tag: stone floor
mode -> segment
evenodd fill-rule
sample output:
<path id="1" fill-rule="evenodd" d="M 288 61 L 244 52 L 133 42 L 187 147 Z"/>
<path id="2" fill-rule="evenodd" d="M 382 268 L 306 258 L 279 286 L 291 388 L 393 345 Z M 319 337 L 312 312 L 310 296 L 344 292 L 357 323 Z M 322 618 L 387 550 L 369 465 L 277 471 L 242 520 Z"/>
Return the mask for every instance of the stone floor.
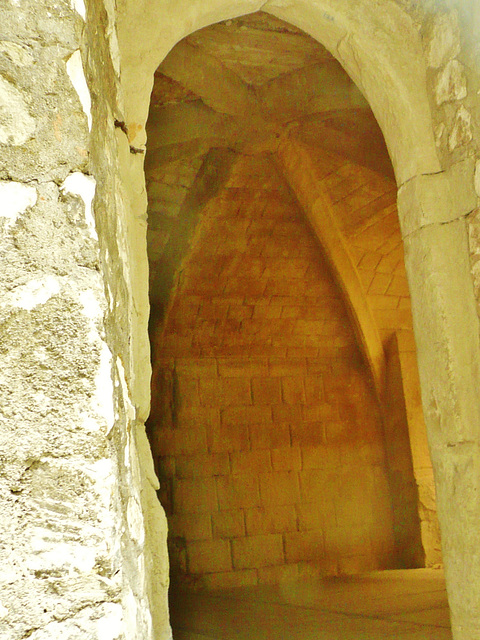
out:
<path id="1" fill-rule="evenodd" d="M 440 570 L 418 570 L 378 572 L 366 575 L 291 583 L 277 587 L 266 586 L 204 593 L 174 593 L 171 598 L 173 640 L 377 640 L 388 638 L 399 640 L 452 640 L 443 574 Z"/>

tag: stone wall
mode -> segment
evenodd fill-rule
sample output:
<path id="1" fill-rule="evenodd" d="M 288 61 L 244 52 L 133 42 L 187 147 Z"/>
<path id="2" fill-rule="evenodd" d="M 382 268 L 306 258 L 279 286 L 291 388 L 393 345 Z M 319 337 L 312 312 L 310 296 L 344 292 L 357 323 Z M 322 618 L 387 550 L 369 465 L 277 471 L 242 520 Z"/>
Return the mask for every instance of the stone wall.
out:
<path id="1" fill-rule="evenodd" d="M 28 638 L 150 638 L 153 634 L 152 615 L 154 583 L 142 509 L 157 482 L 144 454 L 141 470 L 136 447 L 142 447 L 141 404 L 133 392 L 130 335 L 135 323 L 129 280 L 127 245 L 128 203 L 122 194 L 119 158 L 130 156 L 127 140 L 115 130 L 115 120 L 121 120 L 117 95 L 118 69 L 113 8 L 100 2 L 60 1 L 44 5 L 34 2 L 4 2 L 0 10 L 0 155 L 1 295 L 0 316 L 2 361 L 0 413 L 1 503 L 0 509 L 1 567 L 0 637 L 7 639 Z M 165 587 L 156 611 L 164 626 L 157 638 L 169 638 Z"/>
<path id="2" fill-rule="evenodd" d="M 468 249 L 472 258 L 478 300 L 478 221 L 479 169 L 472 175 L 479 152 L 479 8 L 474 1 L 447 0 L 437 7 L 388 2 L 381 6 L 340 0 L 311 3 L 244 0 L 240 3 L 182 1 L 170 12 L 160 3 L 119 0 L 124 108 L 111 97 L 119 71 L 113 4 L 57 1 L 44 8 L 40 3 L 6 1 L 0 9 L 0 180 L 2 231 L 2 504 L 1 508 L 2 578 L 1 632 L 8 637 L 150 637 L 145 582 L 162 597 L 153 607 L 158 638 L 170 636 L 166 613 L 165 528 L 161 513 L 151 499 L 156 481 L 148 467 L 149 459 L 141 424 L 148 411 L 148 349 L 146 331 L 145 197 L 141 155 L 153 72 L 170 48 L 192 29 L 262 7 L 304 28 L 334 51 L 375 108 L 393 158 L 402 196 L 401 210 L 414 305 L 424 404 L 436 472 L 454 635 L 463 639 L 478 635 L 478 455 L 478 319 L 475 309 Z M 137 504 L 149 503 L 149 521 L 158 536 L 158 585 L 143 572 L 142 520 Z M 143 454 L 141 481 L 133 442 Z M 95 223 L 89 215 L 95 182 Z M 469 170 L 454 172 L 466 158 Z"/>

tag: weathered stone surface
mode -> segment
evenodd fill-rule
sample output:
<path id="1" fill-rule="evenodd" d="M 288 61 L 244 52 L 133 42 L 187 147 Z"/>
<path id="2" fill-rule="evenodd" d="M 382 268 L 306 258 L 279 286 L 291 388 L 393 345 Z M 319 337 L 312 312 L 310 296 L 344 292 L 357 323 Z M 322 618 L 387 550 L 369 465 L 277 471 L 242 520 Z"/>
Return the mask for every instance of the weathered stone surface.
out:
<path id="1" fill-rule="evenodd" d="M 35 120 L 29 114 L 28 106 L 25 99 L 17 88 L 7 81 L 0 77 L 0 144 L 6 144 L 18 146 L 23 144 L 33 137 L 36 126 Z"/>
<path id="2" fill-rule="evenodd" d="M 437 174 L 417 176 L 400 187 L 398 193 L 398 209 L 402 233 L 404 237 L 421 228 L 434 223 L 443 223 L 452 221 L 470 213 L 476 207 L 476 197 L 473 189 L 474 167 L 474 160 L 469 158 L 453 165 L 447 170 Z M 470 185 L 469 189 L 464 188 L 466 184 Z"/>
<path id="3" fill-rule="evenodd" d="M 0 9 L 0 41 L 4 43 L 0 50 L 0 72 L 2 87 L 17 96 L 15 118 L 19 123 L 10 144 L 5 133 L 2 138 L 2 151 L 0 159 L 0 178 L 35 179 L 43 180 L 64 178 L 73 168 L 84 168 L 87 160 L 86 132 L 83 126 L 84 116 L 74 89 L 66 72 L 65 61 L 78 47 L 82 19 L 71 8 L 70 2 L 59 0 L 51 5 L 49 15 L 44 15 L 34 3 L 24 3 L 20 13 L 15 3 L 3 3 Z M 13 107 L 14 102 L 9 102 L 9 110 Z M 78 101 L 78 109 L 71 106 Z M 30 64 L 30 59 L 35 60 L 35 65 Z M 31 118 L 36 126 L 33 130 Z"/>
<path id="4" fill-rule="evenodd" d="M 130 319 L 117 333 L 110 331 L 104 315 L 109 311 L 113 322 L 129 316 L 129 299 L 123 273 L 119 278 L 115 301 L 108 287 L 109 268 L 99 269 L 108 252 L 118 257 L 117 236 L 106 232 L 122 203 L 120 193 L 115 193 L 117 143 L 114 130 L 115 82 L 102 66 L 101 84 L 92 86 L 111 103 L 106 134 L 103 121 L 92 139 L 94 121 L 87 102 L 90 94 L 80 52 L 91 35 L 81 28 L 87 14 L 94 33 L 100 33 L 105 14 L 96 15 L 79 0 L 72 4 L 60 1 L 43 8 L 35 3 L 4 3 L 0 9 L 0 92 L 11 111 L 0 113 L 0 224 L 4 232 L 0 240 L 0 337 L 2 360 L 0 393 L 1 581 L 0 637 L 10 640 L 24 638 L 151 638 L 153 630 L 149 599 L 154 588 L 147 585 L 147 572 L 153 573 L 151 552 L 146 550 L 143 508 L 157 485 L 151 474 L 141 472 L 132 431 L 138 431 L 130 390 L 130 370 L 126 374 L 122 362 L 129 362 Z M 90 140 L 98 140 L 103 166 L 90 161 Z M 165 637 L 171 635 L 164 615 Z M 143 448 L 143 464 L 148 465 L 148 456 Z M 165 579 L 166 565 L 161 566 L 161 579 Z M 101 211 L 106 225 L 97 223 Z M 150 503 L 148 509 L 155 514 L 155 505 Z M 156 527 L 167 531 L 161 520 Z M 156 599 L 167 599 L 164 591 Z"/>

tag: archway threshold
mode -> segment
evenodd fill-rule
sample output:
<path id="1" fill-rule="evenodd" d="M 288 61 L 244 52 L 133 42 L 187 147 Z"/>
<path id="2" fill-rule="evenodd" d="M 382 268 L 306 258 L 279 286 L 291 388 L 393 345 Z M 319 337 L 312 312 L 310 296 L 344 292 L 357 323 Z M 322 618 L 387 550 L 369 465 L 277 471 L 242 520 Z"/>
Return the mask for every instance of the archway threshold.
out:
<path id="1" fill-rule="evenodd" d="M 245 587 L 221 591 L 195 592 L 175 591 L 171 597 L 171 613 L 174 640 L 270 640 L 274 639 L 293 640 L 380 640 L 386 638 L 401 640 L 448 640 L 452 638 L 443 571 L 433 569 L 416 569 L 376 572 L 362 575 L 306 580 L 274 586 Z"/>

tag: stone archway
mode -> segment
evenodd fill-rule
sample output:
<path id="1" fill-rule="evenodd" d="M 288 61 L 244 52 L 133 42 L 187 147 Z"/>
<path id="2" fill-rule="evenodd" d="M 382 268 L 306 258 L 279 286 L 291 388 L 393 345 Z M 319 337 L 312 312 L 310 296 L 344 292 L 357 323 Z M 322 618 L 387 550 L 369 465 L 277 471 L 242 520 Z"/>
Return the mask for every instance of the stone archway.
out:
<path id="1" fill-rule="evenodd" d="M 326 46 L 339 60 L 367 97 L 385 136 L 399 185 L 399 211 L 405 244 L 421 375 L 423 403 L 436 479 L 439 511 L 444 543 L 444 557 L 455 638 L 467 638 L 478 629 L 476 578 L 480 572 L 476 552 L 475 527 L 478 511 L 476 500 L 478 454 L 477 449 L 479 410 L 476 394 L 479 374 L 478 323 L 470 266 L 466 217 L 475 207 L 477 200 L 473 186 L 474 161 L 456 151 L 469 144 L 467 119 L 460 105 L 453 124 L 442 140 L 438 130 L 439 153 L 434 135 L 432 112 L 432 93 L 427 82 L 428 67 L 437 68 L 454 59 L 459 47 L 454 24 L 445 19 L 441 26 L 450 35 L 447 39 L 439 37 L 440 28 L 423 16 L 414 18 L 392 1 L 385 6 L 380 16 L 367 0 L 352 7 L 347 4 L 296 2 L 286 6 L 281 2 L 243 2 L 241 8 L 228 2 L 217 2 L 207 7 L 185 2 L 173 12 L 150 14 L 141 3 L 121 14 L 129 19 L 120 23 L 120 43 L 124 58 L 125 104 L 131 145 L 140 149 L 145 141 L 144 131 L 153 72 L 165 55 L 184 35 L 213 22 L 262 9 L 302 28 Z M 145 210 L 145 196 L 137 186 L 142 183 L 142 161 L 139 153 L 131 161 L 131 205 L 138 210 Z M 138 384 L 145 389 L 145 376 L 139 371 Z M 451 299 L 462 299 L 461 309 L 452 305 Z M 421 38 L 419 27 L 423 20 L 426 26 Z M 463 93 L 452 97 L 460 104 Z M 145 298 L 145 288 L 142 284 L 139 294 Z"/>

